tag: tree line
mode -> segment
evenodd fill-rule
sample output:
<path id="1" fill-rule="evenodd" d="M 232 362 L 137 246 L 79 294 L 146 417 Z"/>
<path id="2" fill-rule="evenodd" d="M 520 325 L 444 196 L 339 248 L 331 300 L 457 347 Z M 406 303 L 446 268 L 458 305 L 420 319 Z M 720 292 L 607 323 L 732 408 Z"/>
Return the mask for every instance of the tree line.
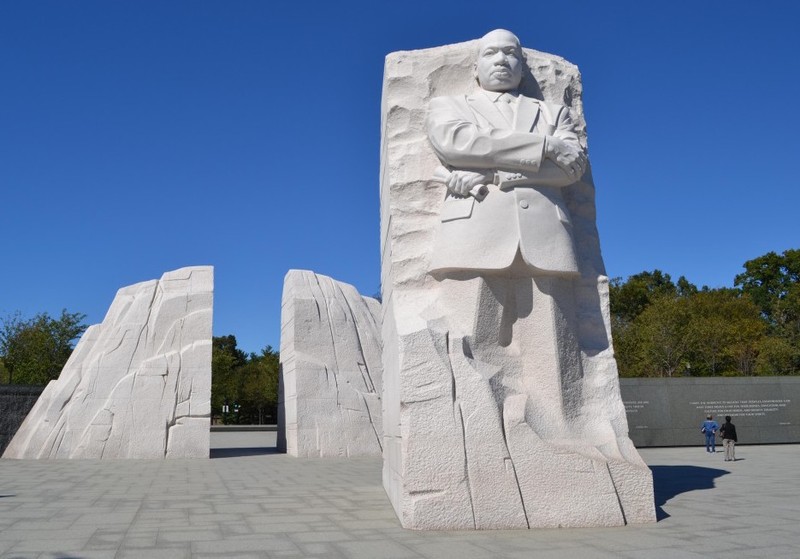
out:
<path id="1" fill-rule="evenodd" d="M 620 376 L 629 377 L 800 375 L 800 249 L 789 249 L 780 254 L 771 252 L 744 263 L 744 271 L 735 277 L 733 288 L 699 288 L 682 276 L 673 281 L 670 275 L 659 270 L 641 272 L 624 280 L 617 278 L 610 281 L 610 303 L 612 332 Z M 269 346 L 256 353 L 246 353 L 238 348 L 235 336 L 227 335 L 212 338 L 212 415 L 222 423 L 275 423 L 277 414 L 279 354 Z M 86 329 L 84 314 L 65 311 L 56 318 L 43 312 L 27 320 L 17 313 L 0 320 L 0 383 L 43 385 L 58 377 L 78 339 Z"/>
<path id="2" fill-rule="evenodd" d="M 610 303 L 612 332 L 620 376 L 632 377 L 791 375 L 800 374 L 800 250 L 789 249 L 780 254 L 771 252 L 744 263 L 744 272 L 734 278 L 734 288 L 711 289 L 705 286 L 699 289 L 682 276 L 674 283 L 669 275 L 658 270 L 636 274 L 623 281 L 619 277 L 610 281 Z"/>

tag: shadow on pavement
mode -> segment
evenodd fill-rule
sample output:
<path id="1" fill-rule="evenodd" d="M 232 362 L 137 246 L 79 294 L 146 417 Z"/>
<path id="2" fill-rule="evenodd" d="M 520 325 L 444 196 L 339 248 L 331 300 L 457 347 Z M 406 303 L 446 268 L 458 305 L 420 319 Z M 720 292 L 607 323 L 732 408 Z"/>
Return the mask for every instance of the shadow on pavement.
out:
<path id="1" fill-rule="evenodd" d="M 276 447 L 253 447 L 251 448 L 214 448 L 210 449 L 210 458 L 229 458 L 251 456 L 263 455 L 284 454 L 279 452 Z"/>
<path id="2" fill-rule="evenodd" d="M 694 466 L 680 465 L 682 466 L 651 466 L 653 477 L 657 522 L 671 516 L 663 510 L 662 506 L 674 497 L 682 493 L 697 490 L 712 489 L 715 485 L 715 479 L 731 472 L 726 470 Z"/>

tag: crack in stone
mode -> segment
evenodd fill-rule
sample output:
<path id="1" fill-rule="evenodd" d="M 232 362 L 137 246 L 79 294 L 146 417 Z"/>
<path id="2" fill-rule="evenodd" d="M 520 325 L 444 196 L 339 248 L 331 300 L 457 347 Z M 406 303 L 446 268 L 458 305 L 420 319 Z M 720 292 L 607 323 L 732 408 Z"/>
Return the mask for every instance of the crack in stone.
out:
<path id="1" fill-rule="evenodd" d="M 613 475 L 610 468 L 610 464 L 606 461 L 605 466 L 608 473 L 610 481 L 615 493 L 620 512 L 622 516 L 623 522 L 626 525 L 628 525 L 628 521 L 625 512 L 621 497 L 620 497 L 618 488 Z"/>
<path id="2" fill-rule="evenodd" d="M 510 462 L 516 486 L 519 493 L 520 502 L 522 507 L 522 511 L 524 515 L 527 529 L 530 529 L 530 522 L 525 501 L 513 457 L 509 447 L 506 429 L 504 413 L 501 413 L 501 421 L 500 425 L 503 438 L 503 442 L 508 456 L 507 460 Z"/>

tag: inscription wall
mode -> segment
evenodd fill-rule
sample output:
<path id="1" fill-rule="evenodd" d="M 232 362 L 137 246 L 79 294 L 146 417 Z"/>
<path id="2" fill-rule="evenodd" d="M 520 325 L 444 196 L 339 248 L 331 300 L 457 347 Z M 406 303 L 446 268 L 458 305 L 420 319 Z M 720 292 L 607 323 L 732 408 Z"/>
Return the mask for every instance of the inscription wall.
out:
<path id="1" fill-rule="evenodd" d="M 705 444 L 699 426 L 709 413 L 721 424 L 728 414 L 736 426 L 740 444 L 800 443 L 800 377 L 727 377 L 723 378 L 690 378 L 620 379 L 620 387 L 629 425 L 630 437 L 637 447 L 678 446 L 693 446 Z"/>
<path id="2" fill-rule="evenodd" d="M 10 385 L 2 384 L 0 388 L 0 456 L 14 436 L 27 415 L 44 389 L 44 386 L 36 386 Z"/>

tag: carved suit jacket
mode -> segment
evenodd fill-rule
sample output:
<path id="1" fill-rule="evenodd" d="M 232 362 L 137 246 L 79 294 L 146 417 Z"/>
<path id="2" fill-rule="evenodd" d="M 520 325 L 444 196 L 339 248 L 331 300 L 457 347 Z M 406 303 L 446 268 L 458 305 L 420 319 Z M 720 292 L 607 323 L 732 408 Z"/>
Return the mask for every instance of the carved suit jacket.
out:
<path id="1" fill-rule="evenodd" d="M 481 202 L 472 197 L 458 197 L 448 191 L 441 212 L 441 222 L 434 245 L 430 272 L 440 272 L 454 270 L 502 270 L 512 265 L 518 249 L 527 265 L 545 273 L 575 274 L 579 271 L 569 213 L 562 194 L 562 188 L 575 182 L 553 162 L 544 158 L 544 136 L 555 136 L 582 150 L 567 107 L 522 96 L 517 97 L 514 123 L 509 123 L 492 101 L 498 94 L 480 90 L 470 95 L 431 99 L 427 117 L 427 129 L 430 142 L 443 164 L 452 170 L 469 170 L 482 172 L 493 179 L 488 194 Z"/>

